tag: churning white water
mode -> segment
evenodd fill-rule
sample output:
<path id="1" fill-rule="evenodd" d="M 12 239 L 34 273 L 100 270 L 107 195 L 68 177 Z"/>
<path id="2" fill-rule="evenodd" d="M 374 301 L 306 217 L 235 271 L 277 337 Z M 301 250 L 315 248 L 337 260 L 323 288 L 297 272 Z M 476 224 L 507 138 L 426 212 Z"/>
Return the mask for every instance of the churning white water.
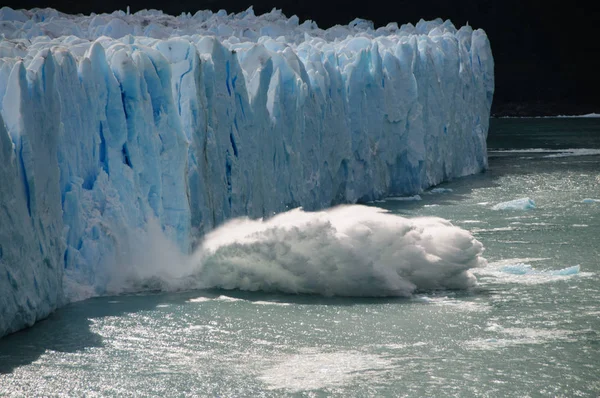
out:
<path id="1" fill-rule="evenodd" d="M 135 268 L 124 275 L 115 270 L 112 276 L 111 286 L 115 293 L 151 288 L 170 291 L 194 288 L 216 288 L 271 292 L 314 294 L 356 297 L 409 296 L 417 290 L 445 289 L 464 289 L 474 286 L 476 282 L 470 269 L 486 265 L 482 256 L 483 246 L 468 231 L 454 226 L 444 219 L 433 217 L 404 218 L 379 208 L 351 204 L 320 212 L 306 212 L 296 209 L 265 220 L 236 219 L 229 222 L 206 236 L 192 256 L 183 256 L 156 231 L 151 234 L 152 238 L 134 258 Z"/>

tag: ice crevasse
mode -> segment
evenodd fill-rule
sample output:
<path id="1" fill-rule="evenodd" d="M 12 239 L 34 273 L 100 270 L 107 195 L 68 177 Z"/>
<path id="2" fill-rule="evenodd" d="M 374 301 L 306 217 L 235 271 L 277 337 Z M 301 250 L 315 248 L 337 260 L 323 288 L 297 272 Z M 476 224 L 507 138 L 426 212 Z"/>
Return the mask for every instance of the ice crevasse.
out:
<path id="1" fill-rule="evenodd" d="M 450 21 L 435 20 L 403 25 L 391 24 L 374 30 L 372 23 L 360 19 L 322 31 L 312 20 L 300 24 L 297 17 L 287 18 L 278 10 L 257 17 L 251 8 L 239 14 L 204 11 L 172 17 L 157 11 L 72 16 L 49 9 L 17 10 L 0 8 L 0 227 L 0 336 L 31 324 L 66 302 L 108 292 L 114 270 L 127 268 L 151 224 L 156 226 L 184 253 L 191 252 L 198 237 L 236 216 L 265 217 L 299 206 L 309 210 L 381 198 L 390 195 L 410 195 L 448 179 L 478 172 L 487 167 L 486 140 L 493 89 L 493 59 L 486 33 L 466 26 L 457 30 Z"/>

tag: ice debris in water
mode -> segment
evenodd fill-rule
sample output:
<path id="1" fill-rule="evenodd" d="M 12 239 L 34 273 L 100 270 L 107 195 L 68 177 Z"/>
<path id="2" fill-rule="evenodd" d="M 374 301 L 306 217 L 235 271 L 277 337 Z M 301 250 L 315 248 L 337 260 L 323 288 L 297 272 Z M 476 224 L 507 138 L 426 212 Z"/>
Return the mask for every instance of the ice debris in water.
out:
<path id="1" fill-rule="evenodd" d="M 422 200 L 422 197 L 419 195 L 412 195 L 414 196 L 400 197 L 390 197 L 386 198 L 386 200 L 399 201 L 418 201 Z"/>
<path id="2" fill-rule="evenodd" d="M 582 200 L 582 203 L 589 204 L 596 203 L 600 203 L 600 199 L 588 198 L 586 198 Z"/>
<path id="3" fill-rule="evenodd" d="M 453 192 L 453 190 L 449 188 L 445 188 L 437 187 L 439 188 L 434 188 L 429 191 L 431 193 L 449 193 Z"/>
<path id="4" fill-rule="evenodd" d="M 499 203 L 492 207 L 492 210 L 525 210 L 532 209 L 536 208 L 535 201 L 527 197 Z"/>
<path id="5" fill-rule="evenodd" d="M 537 275 L 560 276 L 568 276 L 572 275 L 579 274 L 580 270 L 580 266 L 578 265 L 573 266 L 558 270 L 545 270 L 541 271 L 534 269 L 530 264 L 518 263 L 502 267 L 502 271 L 508 273 L 516 275 Z"/>

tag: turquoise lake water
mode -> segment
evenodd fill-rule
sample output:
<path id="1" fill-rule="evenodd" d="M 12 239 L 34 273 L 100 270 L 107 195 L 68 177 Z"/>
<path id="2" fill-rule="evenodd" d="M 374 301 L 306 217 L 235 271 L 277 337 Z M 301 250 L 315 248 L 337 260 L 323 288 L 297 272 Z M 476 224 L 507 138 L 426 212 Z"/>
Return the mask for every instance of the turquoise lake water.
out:
<path id="1" fill-rule="evenodd" d="M 420 292 L 411 298 L 367 299 L 285 295 L 216 290 L 96 298 L 66 306 L 32 328 L 0 339 L 0 396 L 190 396 L 267 397 L 275 396 L 506 397 L 540 396 L 595 397 L 600 396 L 600 119 L 555 119 L 492 119 L 488 144 L 490 169 L 483 174 L 452 181 L 420 195 L 421 200 L 388 200 L 374 204 L 406 217 L 439 216 L 471 232 L 485 247 L 488 266 L 475 270 L 479 286 L 469 291 Z M 535 209 L 493 210 L 498 203 L 527 197 L 535 202 Z"/>

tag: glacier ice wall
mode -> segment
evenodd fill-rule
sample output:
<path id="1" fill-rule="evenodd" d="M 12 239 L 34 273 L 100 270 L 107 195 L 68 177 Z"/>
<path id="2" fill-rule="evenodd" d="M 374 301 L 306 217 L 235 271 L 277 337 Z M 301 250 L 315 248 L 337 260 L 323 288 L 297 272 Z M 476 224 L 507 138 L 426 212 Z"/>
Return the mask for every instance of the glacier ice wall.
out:
<path id="1" fill-rule="evenodd" d="M 486 33 L 466 26 L 457 30 L 450 22 L 439 20 L 374 29 L 371 23 L 360 19 L 322 31 L 312 20 L 300 24 L 297 17 L 287 18 L 277 10 L 256 17 L 251 9 L 239 14 L 204 11 L 172 17 L 157 11 L 73 17 L 53 10 L 15 10 L 0 8 L 0 156 L 2 183 L 0 194 L 0 336 L 41 318 L 63 302 L 106 292 L 113 274 L 131 264 L 151 222 L 158 224 L 167 237 L 188 253 L 198 237 L 235 216 L 267 217 L 290 208 L 320 209 L 340 203 L 372 200 L 393 194 L 412 194 L 450 178 L 479 172 L 487 166 L 486 140 L 493 89 L 493 60 Z"/>
<path id="2" fill-rule="evenodd" d="M 56 154 L 59 142 L 59 126 L 52 123 L 46 125 L 46 115 L 58 113 L 55 82 L 53 78 L 55 71 L 53 63 L 39 63 L 31 66 L 30 73 L 45 75 L 48 79 L 31 81 L 32 85 L 27 84 L 27 72 L 22 63 L 12 69 L 11 77 L 6 88 L 10 94 L 4 97 L 0 124 L 0 336 L 34 323 L 39 317 L 44 316 L 61 304 L 63 299 L 62 278 L 64 264 L 62 260 L 65 249 L 63 234 L 63 223 L 60 198 L 59 170 Z M 21 117 L 21 109 L 28 109 L 32 112 L 26 117 Z"/>

